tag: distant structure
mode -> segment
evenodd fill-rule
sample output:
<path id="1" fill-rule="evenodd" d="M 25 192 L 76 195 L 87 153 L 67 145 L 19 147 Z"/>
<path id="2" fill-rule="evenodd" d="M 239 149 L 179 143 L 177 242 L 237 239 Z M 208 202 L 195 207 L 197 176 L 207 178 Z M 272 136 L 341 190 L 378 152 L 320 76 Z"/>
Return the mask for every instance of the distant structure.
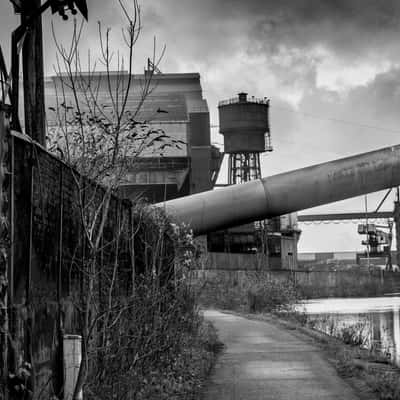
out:
<path id="1" fill-rule="evenodd" d="M 211 145 L 210 138 L 210 132 L 209 111 L 207 102 L 203 97 L 199 73 L 162 73 L 156 70 L 151 79 L 151 91 L 142 103 L 142 86 L 148 72 L 132 75 L 132 85 L 128 99 L 129 111 L 134 112 L 141 103 L 140 111 L 135 118 L 139 121 L 144 121 L 154 129 L 160 129 L 169 137 L 180 141 L 179 147 L 167 146 L 161 151 L 153 149 L 146 149 L 139 157 L 135 159 L 120 188 L 123 197 L 132 199 L 145 198 L 150 202 L 158 202 L 212 189 L 215 180 L 222 160 L 222 156 L 217 147 Z M 97 102 L 104 107 L 110 106 L 111 102 L 109 94 L 108 82 L 105 73 L 91 74 L 92 86 L 98 88 Z M 55 88 L 60 77 L 55 76 L 45 79 L 45 93 L 46 109 L 57 107 L 56 94 Z M 111 89 L 115 90 L 121 79 L 122 72 L 110 73 L 110 81 Z M 57 123 L 54 119 L 54 113 L 48 112 L 47 119 L 50 126 Z M 72 93 L 66 92 L 66 102 L 72 101 Z"/>
<path id="2" fill-rule="evenodd" d="M 247 98 L 247 93 L 241 92 L 238 97 L 219 102 L 219 120 L 220 132 L 224 137 L 224 152 L 229 155 L 228 166 L 228 184 L 237 184 L 261 178 L 260 153 L 268 151 L 272 151 L 269 122 L 269 100 L 265 98 L 263 99 Z"/>
<path id="3" fill-rule="evenodd" d="M 148 149 L 135 159 L 120 188 L 121 196 L 135 201 L 140 198 L 144 198 L 151 202 L 159 202 L 213 189 L 217 179 L 223 156 L 219 149 L 211 144 L 209 108 L 203 95 L 199 73 L 163 73 L 159 72 L 152 76 L 152 89 L 141 105 L 140 111 L 135 118 L 139 121 L 144 121 L 155 129 L 161 129 L 167 136 L 180 141 L 180 147 L 165 147 L 161 152 L 157 149 Z M 229 172 L 228 181 L 231 185 L 261 178 L 260 154 L 267 151 L 272 151 L 269 121 L 269 99 L 248 98 L 246 93 L 240 93 L 237 98 L 221 102 L 219 108 L 221 133 L 224 135 L 225 151 L 229 158 Z M 297 241 L 299 234 L 295 213 L 267 221 L 263 221 L 209 234 L 207 238 L 207 247 L 210 252 L 223 253 L 261 253 L 267 256 L 269 264 L 263 264 L 263 268 L 295 268 L 297 259 Z M 98 89 L 97 102 L 106 107 L 112 102 L 109 95 L 108 80 L 103 73 L 91 74 L 92 85 Z M 146 71 L 144 75 L 134 75 L 131 93 L 128 98 L 129 110 L 133 112 L 142 101 L 141 88 L 146 77 Z M 46 110 L 57 107 L 56 90 L 60 77 L 55 76 L 45 79 L 45 92 Z M 110 73 L 110 82 L 112 90 L 116 88 L 121 77 L 120 73 Z M 48 126 L 56 124 L 53 113 L 47 112 Z M 65 92 L 66 103 L 72 102 L 73 93 Z"/>
<path id="4" fill-rule="evenodd" d="M 266 97 L 262 99 L 248 98 L 247 93 L 241 92 L 237 97 L 219 102 L 219 124 L 220 132 L 224 137 L 224 152 L 228 157 L 228 174 L 227 181 L 229 185 L 242 183 L 261 178 L 260 154 L 272 151 L 270 126 L 269 121 L 269 101 Z M 213 233 L 208 235 L 208 247 L 210 252 L 241 253 L 260 253 L 266 255 L 268 262 L 263 264 L 262 268 L 278 268 L 294 269 L 297 265 L 297 243 L 300 232 L 297 227 L 297 214 L 291 214 L 272 219 L 244 225 Z"/>

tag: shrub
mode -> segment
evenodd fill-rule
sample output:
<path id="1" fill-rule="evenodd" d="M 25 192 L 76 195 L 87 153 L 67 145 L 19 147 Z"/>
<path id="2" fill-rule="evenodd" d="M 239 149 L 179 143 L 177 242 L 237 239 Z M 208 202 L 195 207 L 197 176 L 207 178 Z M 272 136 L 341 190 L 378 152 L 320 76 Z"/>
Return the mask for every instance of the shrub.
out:
<path id="1" fill-rule="evenodd" d="M 126 271 L 117 262 L 111 266 L 104 264 L 93 281 L 103 291 L 97 302 L 92 302 L 95 318 L 87 349 L 88 368 L 83 387 L 85 399 L 113 399 L 118 400 L 139 399 L 189 399 L 197 391 L 202 379 L 213 363 L 218 346 L 217 337 L 211 326 L 205 323 L 199 312 L 195 295 L 188 278 L 188 269 L 196 260 L 196 250 L 191 233 L 186 227 L 171 224 L 163 214 L 142 212 L 135 236 L 135 264 L 136 270 Z M 125 273 L 135 271 L 134 279 L 127 285 L 130 275 Z"/>
<path id="2" fill-rule="evenodd" d="M 320 331 L 337 338 L 349 345 L 361 347 L 371 347 L 371 326 L 367 319 L 362 319 L 356 322 L 345 322 L 341 321 L 341 318 L 336 315 L 315 315 L 313 316 L 308 316 L 307 325 L 311 328 Z"/>
<path id="3" fill-rule="evenodd" d="M 342 339 L 344 343 L 356 346 L 363 346 L 367 343 L 368 339 L 367 332 L 368 328 L 365 323 L 360 322 L 349 326 L 343 327 L 340 331 L 339 335 L 340 339 Z"/>
<path id="4" fill-rule="evenodd" d="M 203 307 L 213 307 L 240 311 L 261 312 L 283 312 L 294 311 L 295 305 L 300 299 L 299 293 L 295 284 L 291 279 L 282 281 L 273 279 L 266 273 L 247 273 L 239 279 L 235 280 L 230 279 L 226 279 L 222 276 L 212 280 L 203 280 L 196 284 L 198 300 Z"/>
<path id="5" fill-rule="evenodd" d="M 295 284 L 290 280 L 281 282 L 268 278 L 258 283 L 254 284 L 248 289 L 249 309 L 252 312 L 282 312 L 293 311 L 294 307 L 298 300 L 298 293 Z"/>
<path id="6" fill-rule="evenodd" d="M 400 385 L 398 373 L 382 371 L 379 371 L 371 377 L 369 384 L 374 391 L 374 392 L 378 393 L 380 400 L 395 400 L 400 399 Z"/>

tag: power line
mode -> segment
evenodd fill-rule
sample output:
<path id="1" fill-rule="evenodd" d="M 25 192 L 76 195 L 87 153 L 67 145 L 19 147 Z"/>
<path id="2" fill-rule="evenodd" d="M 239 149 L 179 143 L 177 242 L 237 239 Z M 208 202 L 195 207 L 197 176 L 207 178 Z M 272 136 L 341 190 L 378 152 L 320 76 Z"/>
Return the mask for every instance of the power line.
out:
<path id="1" fill-rule="evenodd" d="M 391 128 L 374 125 L 366 124 L 356 121 L 345 120 L 343 119 L 318 115 L 298 110 L 292 109 L 288 107 L 278 106 L 274 105 L 273 107 L 278 109 L 305 116 L 305 117 L 312 118 L 324 121 L 328 121 L 338 123 L 370 129 L 392 133 L 400 134 L 400 130 L 396 130 Z M 211 124 L 209 128 L 219 128 L 219 124 Z"/>
<path id="2" fill-rule="evenodd" d="M 274 106 L 274 108 L 280 109 L 305 116 L 311 118 L 333 122 L 350 125 L 360 127 L 393 133 L 400 134 L 400 131 L 390 128 L 366 124 L 356 121 L 352 121 L 331 117 L 322 116 L 298 110 L 291 109 L 288 107 L 278 106 Z"/>

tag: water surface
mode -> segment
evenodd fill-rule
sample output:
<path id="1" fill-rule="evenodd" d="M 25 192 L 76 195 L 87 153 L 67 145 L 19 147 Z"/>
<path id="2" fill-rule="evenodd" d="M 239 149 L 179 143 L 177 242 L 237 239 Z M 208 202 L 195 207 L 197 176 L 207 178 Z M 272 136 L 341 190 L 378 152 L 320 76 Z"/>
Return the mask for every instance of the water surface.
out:
<path id="1" fill-rule="evenodd" d="M 314 328 L 335 336 L 358 342 L 364 347 L 376 349 L 397 365 L 400 366 L 400 296 L 386 296 L 384 297 L 362 298 L 336 298 L 316 299 L 303 302 L 302 306 L 310 321 Z"/>

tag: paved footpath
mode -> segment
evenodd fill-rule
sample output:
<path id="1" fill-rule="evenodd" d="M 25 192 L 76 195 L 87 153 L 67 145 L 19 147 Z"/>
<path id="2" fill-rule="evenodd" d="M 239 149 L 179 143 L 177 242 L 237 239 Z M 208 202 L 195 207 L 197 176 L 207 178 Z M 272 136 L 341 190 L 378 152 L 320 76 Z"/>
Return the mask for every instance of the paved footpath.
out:
<path id="1" fill-rule="evenodd" d="M 204 400 L 265 400 L 269 399 L 280 400 L 328 400 L 335 399 L 348 400 L 359 399 L 352 388 L 338 376 L 334 368 L 324 359 L 316 346 L 296 338 L 290 331 L 267 322 L 251 320 L 241 317 L 212 310 L 206 310 L 203 315 L 216 326 L 220 339 L 225 345 L 223 352 L 220 356 L 205 394 Z"/>

